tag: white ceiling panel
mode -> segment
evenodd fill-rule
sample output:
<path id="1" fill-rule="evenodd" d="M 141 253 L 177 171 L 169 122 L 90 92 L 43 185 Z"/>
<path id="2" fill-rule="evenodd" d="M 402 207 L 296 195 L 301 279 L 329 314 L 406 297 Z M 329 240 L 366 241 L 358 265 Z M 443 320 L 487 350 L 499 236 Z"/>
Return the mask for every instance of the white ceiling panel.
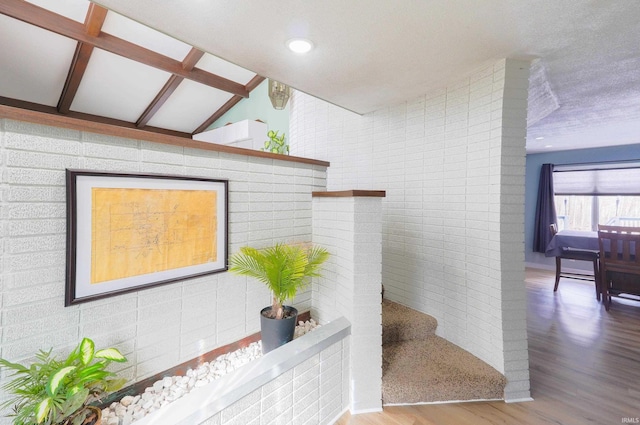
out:
<path id="1" fill-rule="evenodd" d="M 154 117 L 149 121 L 148 125 L 153 126 L 160 126 L 180 131 L 191 132 L 199 126 L 205 121 L 227 101 L 233 96 L 231 94 L 209 87 L 203 86 L 188 80 L 184 80 Z"/>
<path id="2" fill-rule="evenodd" d="M 135 44 L 137 44 L 145 48 L 182 62 L 187 53 L 191 50 L 191 46 L 132 20 L 114 12 L 109 12 L 106 17 L 102 31 Z"/>
<path id="3" fill-rule="evenodd" d="M 0 96 L 18 99 L 50 106 L 57 105 L 75 49 L 77 43 L 70 39 L 8 17 L 0 14 Z"/>
<path id="4" fill-rule="evenodd" d="M 84 22 L 90 2 L 86 0 L 27 0 L 28 2 L 43 8 L 79 22 Z"/>
<path id="5" fill-rule="evenodd" d="M 210 54 L 206 53 L 197 64 L 196 67 L 239 83 L 246 85 L 251 79 L 255 77 L 256 73 L 231 63 Z"/>
<path id="6" fill-rule="evenodd" d="M 71 106 L 72 110 L 131 122 L 135 122 L 162 88 L 169 78 L 171 74 L 95 48 L 92 56 L 75 98 Z"/>

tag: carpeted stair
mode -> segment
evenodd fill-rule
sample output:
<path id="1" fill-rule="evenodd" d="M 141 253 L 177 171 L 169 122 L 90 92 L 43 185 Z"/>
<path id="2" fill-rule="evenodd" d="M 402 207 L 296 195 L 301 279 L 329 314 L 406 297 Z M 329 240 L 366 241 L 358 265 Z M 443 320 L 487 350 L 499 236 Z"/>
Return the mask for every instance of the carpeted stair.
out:
<path id="1" fill-rule="evenodd" d="M 397 404 L 473 400 L 502 399 L 506 380 L 502 374 L 465 350 L 435 335 L 437 321 L 432 317 L 388 300 L 383 300 L 382 312 L 383 332 L 383 376 L 382 383 L 383 405 Z"/>

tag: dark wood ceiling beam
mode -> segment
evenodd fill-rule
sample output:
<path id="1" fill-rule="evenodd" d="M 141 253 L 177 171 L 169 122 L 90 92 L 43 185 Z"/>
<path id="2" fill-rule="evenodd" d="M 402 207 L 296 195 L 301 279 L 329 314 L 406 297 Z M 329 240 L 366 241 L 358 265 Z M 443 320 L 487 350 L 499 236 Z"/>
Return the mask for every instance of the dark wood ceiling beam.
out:
<path id="1" fill-rule="evenodd" d="M 182 61 L 182 65 L 183 69 L 189 71 L 195 68 L 196 65 L 204 55 L 204 52 L 196 48 L 192 48 Z"/>
<path id="2" fill-rule="evenodd" d="M 242 97 L 235 95 L 230 99 L 210 117 L 204 122 L 196 129 L 194 130 L 192 134 L 196 134 L 206 130 L 208 127 L 221 117 L 239 102 L 242 100 Z M 253 91 L 257 86 L 265 80 L 265 77 L 260 76 L 256 75 L 246 86 L 249 92 Z"/>
<path id="3" fill-rule="evenodd" d="M 178 76 L 172 75 L 167 82 L 141 115 L 134 125 L 139 128 L 146 126 L 148 122 L 164 104 L 184 79 Z"/>
<path id="4" fill-rule="evenodd" d="M 136 122 L 136 128 L 144 127 L 163 105 L 185 78 L 172 75 L 164 86 L 154 99 L 149 105 Z M 193 47 L 182 62 L 182 66 L 186 71 L 193 69 L 197 63 L 203 56 L 204 52 L 194 48 Z"/>
<path id="5" fill-rule="evenodd" d="M 127 121 L 104 117 L 80 112 L 71 111 L 67 114 L 62 114 L 54 107 L 26 101 L 4 97 L 0 96 L 0 105 L 48 114 L 63 117 L 68 117 L 89 122 L 91 123 L 108 125 L 112 127 L 118 127 L 126 129 L 136 129 L 135 124 Z M 177 137 L 191 139 L 191 134 L 189 133 L 154 127 L 145 127 L 144 131 L 156 134 L 160 134 L 169 135 L 173 137 Z"/>
<path id="6" fill-rule="evenodd" d="M 103 25 L 107 15 L 108 11 L 107 9 L 94 3 L 90 3 L 84 25 L 85 25 L 86 33 L 93 36 L 97 36 L 101 33 Z"/>
<path id="7" fill-rule="evenodd" d="M 93 50 L 95 46 L 82 42 L 78 42 L 66 81 L 60 98 L 57 107 L 58 111 L 62 113 L 69 113 L 71 105 L 76 94 L 85 72 Z M 105 20 L 108 10 L 93 3 L 91 3 L 87 12 L 84 25 L 86 32 L 90 35 L 96 36 L 100 34 L 102 26 Z"/>
<path id="8" fill-rule="evenodd" d="M 94 46 L 107 51 L 178 76 L 192 80 L 244 98 L 249 97 L 249 90 L 243 85 L 197 68 L 188 71 L 183 68 L 181 62 L 175 60 L 103 32 L 96 36 L 89 34 L 85 31 L 85 26 L 73 20 L 49 11 L 22 0 L 1 0 L 0 5 L 0 13 L 8 16 L 53 32 Z"/>

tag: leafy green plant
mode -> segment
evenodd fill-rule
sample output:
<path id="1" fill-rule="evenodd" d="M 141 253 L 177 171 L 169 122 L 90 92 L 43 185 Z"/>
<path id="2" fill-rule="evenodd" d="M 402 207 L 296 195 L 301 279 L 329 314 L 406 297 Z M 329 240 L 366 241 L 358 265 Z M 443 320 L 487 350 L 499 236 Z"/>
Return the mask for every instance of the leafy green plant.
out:
<path id="1" fill-rule="evenodd" d="M 272 318 L 282 319 L 284 314 L 283 304 L 286 300 L 294 297 L 298 290 L 302 289 L 308 285 L 311 277 L 320 277 L 320 267 L 329 257 L 328 250 L 318 246 L 293 245 L 280 243 L 273 246 L 260 249 L 249 247 L 242 247 L 239 252 L 232 255 L 229 260 L 230 266 L 229 271 L 236 274 L 252 277 L 265 284 L 273 294 L 273 301 L 271 311 Z"/>
<path id="2" fill-rule="evenodd" d="M 274 131 L 270 130 L 267 135 L 270 139 L 264 142 L 264 146 L 261 150 L 273 153 L 282 154 L 289 154 L 289 145 L 285 143 L 285 136 L 284 132 L 279 138 L 278 135 L 278 131 Z"/>
<path id="3" fill-rule="evenodd" d="M 95 343 L 90 338 L 84 338 L 76 348 L 62 362 L 51 356 L 51 350 L 47 351 L 40 350 L 36 355 L 36 361 L 27 366 L 0 359 L 0 366 L 13 371 L 12 380 L 3 385 L 3 389 L 14 396 L 2 404 L 2 408 L 12 408 L 13 425 L 52 425 L 56 424 L 81 425 L 91 413 L 87 407 L 89 403 L 99 400 L 103 395 L 121 388 L 127 380 L 114 378 L 115 374 L 104 369 L 112 362 L 125 362 L 126 358 L 114 347 L 95 351 Z"/>

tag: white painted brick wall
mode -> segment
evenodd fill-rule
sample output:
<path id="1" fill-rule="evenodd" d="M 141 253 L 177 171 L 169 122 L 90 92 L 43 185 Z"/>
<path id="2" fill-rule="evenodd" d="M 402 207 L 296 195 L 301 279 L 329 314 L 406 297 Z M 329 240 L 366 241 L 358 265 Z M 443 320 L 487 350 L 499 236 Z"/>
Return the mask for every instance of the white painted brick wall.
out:
<path id="1" fill-rule="evenodd" d="M 521 62 L 506 62 L 504 98 L 505 111 L 502 128 L 502 149 L 503 157 L 501 169 L 501 176 L 503 184 L 500 222 L 502 274 L 501 278 L 502 290 L 501 308 L 503 316 L 503 327 L 504 361 L 510 378 L 505 391 L 505 397 L 511 400 L 528 399 L 530 395 L 528 360 L 528 347 L 522 335 L 526 335 L 526 295 L 521 283 L 524 279 L 524 201 L 524 188 L 525 151 L 521 141 L 526 137 L 526 114 L 529 68 Z M 516 363 L 520 361 L 522 366 L 510 367 Z"/>
<path id="2" fill-rule="evenodd" d="M 313 201 L 313 242 L 324 245 L 332 254 L 323 277 L 314 280 L 312 314 L 322 322 L 330 321 L 342 315 L 351 322 L 351 338 L 349 364 L 351 375 L 351 413 L 381 410 L 382 349 L 381 290 L 382 244 L 382 198 L 366 197 L 315 197 Z"/>
<path id="3" fill-rule="evenodd" d="M 286 372 L 200 424 L 203 425 L 323 425 L 333 423 L 345 410 L 344 393 L 348 386 L 349 371 L 342 359 L 348 356 L 348 341 L 344 340 L 336 343 Z"/>
<path id="4" fill-rule="evenodd" d="M 291 99 L 290 138 L 292 154 L 324 159 L 331 162 L 327 182 L 327 190 L 378 189 L 388 191 L 383 203 L 383 256 L 382 277 L 388 298 L 432 315 L 439 320 L 438 334 L 476 355 L 506 375 L 509 381 L 505 395 L 507 399 L 528 398 L 528 362 L 522 360 L 522 346 L 526 344 L 524 288 L 524 174 L 528 64 L 511 60 L 501 60 L 466 79 L 408 102 L 385 108 L 362 117 L 298 92 Z M 319 288 L 318 301 L 337 289 L 327 283 Z M 507 334 L 503 323 L 517 323 L 517 329 Z M 319 110 L 323 119 L 314 119 Z"/>
<path id="5" fill-rule="evenodd" d="M 131 381 L 147 377 L 220 346 L 259 331 L 259 310 L 270 303 L 269 293 L 261 284 L 227 273 L 210 275 L 64 308 L 66 229 L 65 167 L 127 172 L 152 172 L 229 179 L 229 251 L 234 252 L 244 245 L 262 246 L 284 240 L 311 241 L 311 191 L 326 189 L 326 167 L 191 149 L 99 135 L 8 120 L 0 120 L 0 357 L 13 361 L 25 361 L 40 349 L 53 348 L 55 352 L 67 353 L 84 335 L 93 338 L 99 347 L 117 346 L 130 360 L 121 367 L 121 374 Z M 302 310 L 310 309 L 311 295 L 308 291 L 299 295 L 293 304 Z M 9 424 L 8 420 L 1 419 L 0 424 Z"/>

